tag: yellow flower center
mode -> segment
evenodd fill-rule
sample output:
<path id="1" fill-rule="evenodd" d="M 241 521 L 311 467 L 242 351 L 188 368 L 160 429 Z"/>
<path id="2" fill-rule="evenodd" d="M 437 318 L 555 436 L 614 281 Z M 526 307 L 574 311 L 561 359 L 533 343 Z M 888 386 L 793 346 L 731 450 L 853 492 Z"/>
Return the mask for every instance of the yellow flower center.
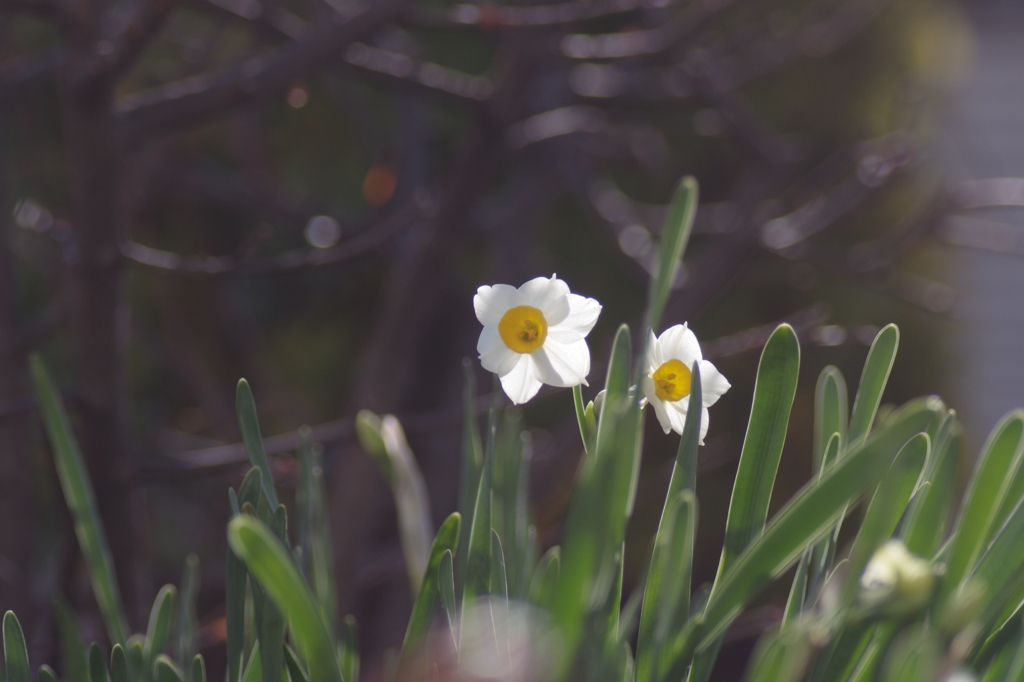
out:
<path id="1" fill-rule="evenodd" d="M 512 350 L 519 353 L 529 353 L 542 346 L 547 336 L 548 326 L 546 320 L 540 310 L 531 306 L 517 306 L 508 310 L 501 319 L 498 325 L 498 329 L 500 336 L 506 345 Z"/>
<path id="2" fill-rule="evenodd" d="M 675 402 L 689 395 L 691 384 L 691 370 L 681 361 L 677 359 L 671 359 L 656 369 L 651 376 L 655 385 L 655 395 L 665 401 Z"/>

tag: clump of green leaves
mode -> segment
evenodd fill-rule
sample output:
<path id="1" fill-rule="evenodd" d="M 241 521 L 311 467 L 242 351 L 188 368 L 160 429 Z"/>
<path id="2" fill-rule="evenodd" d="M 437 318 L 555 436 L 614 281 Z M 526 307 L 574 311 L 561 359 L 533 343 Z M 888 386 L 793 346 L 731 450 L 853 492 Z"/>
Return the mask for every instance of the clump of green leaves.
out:
<path id="1" fill-rule="evenodd" d="M 781 324 L 764 345 L 730 505 L 718 572 L 712 585 L 693 587 L 691 574 L 698 510 L 695 486 L 701 409 L 689 409 L 643 583 L 623 595 L 625 526 L 632 512 L 642 449 L 642 415 L 636 387 L 641 371 L 629 328 L 622 326 L 615 335 L 602 400 L 585 406 L 578 388 L 573 393 L 585 452 L 559 545 L 541 554 L 527 496 L 528 467 L 518 417 L 494 402 L 483 437 L 476 419 L 472 373 L 467 370 L 460 505 L 434 532 L 422 476 L 395 417 L 360 413 L 356 431 L 393 489 L 414 604 L 403 645 L 390 674 L 406 680 L 453 665 L 469 677 L 655 682 L 708 680 L 728 628 L 764 587 L 795 569 L 782 621 L 762 637 L 747 671 L 748 681 L 941 680 L 956 669 L 979 679 L 1024 681 L 1024 411 L 1011 412 L 994 430 L 979 456 L 962 502 L 955 505 L 955 477 L 961 446 L 956 416 L 936 397 L 919 398 L 876 419 L 900 338 L 895 325 L 882 328 L 871 347 L 850 409 L 845 380 L 834 366 L 822 370 L 815 394 L 814 477 L 772 517 L 767 513 L 797 387 L 801 348 L 793 328 Z M 263 448 L 252 393 L 243 379 L 237 393 L 238 418 L 252 467 L 237 492 L 231 489 L 226 574 L 228 682 L 355 682 L 360 674 L 354 622 L 337 618 L 322 472 L 307 438 L 300 449 L 297 541 L 291 539 L 286 508 L 280 503 Z M 65 678 L 74 682 L 200 682 L 206 678 L 203 657 L 195 653 L 196 559 L 189 558 L 181 589 L 166 585 L 157 596 L 146 633 L 129 636 L 94 498 L 62 404 L 41 361 L 33 359 L 33 374 L 64 492 L 113 648 L 108 657 L 96 643 L 86 652 L 72 615 L 59 605 Z M 644 323 L 655 329 L 688 236 L 696 200 L 696 183 L 683 180 L 668 215 Z M 8 611 L 2 623 L 6 680 L 28 682 L 32 675 L 18 618 Z M 851 508 L 864 506 L 851 546 L 838 548 L 839 530 Z M 691 401 L 701 402 L 699 366 L 694 365 Z M 50 667 L 40 667 L 39 680 L 57 680 Z"/>

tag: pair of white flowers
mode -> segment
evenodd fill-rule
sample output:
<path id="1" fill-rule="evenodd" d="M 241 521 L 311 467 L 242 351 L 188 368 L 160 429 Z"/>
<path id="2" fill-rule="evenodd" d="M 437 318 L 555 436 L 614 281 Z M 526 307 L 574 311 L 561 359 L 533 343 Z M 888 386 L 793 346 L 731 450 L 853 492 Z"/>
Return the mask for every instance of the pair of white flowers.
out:
<path id="1" fill-rule="evenodd" d="M 595 300 L 571 293 L 566 283 L 553 275 L 550 279 L 541 277 L 530 280 L 518 288 L 503 284 L 479 287 L 474 299 L 475 314 L 483 327 L 477 346 L 482 366 L 499 376 L 503 389 L 514 404 L 523 404 L 536 395 L 542 384 L 563 387 L 585 385 L 590 369 L 590 353 L 585 339 L 597 321 L 602 306 Z M 647 369 L 640 388 L 654 410 L 664 431 L 682 432 L 688 408 L 693 364 L 699 362 L 702 392 L 701 443 L 707 430 L 709 408 L 731 385 L 711 362 L 704 360 L 696 337 L 685 324 L 672 326 L 657 337 L 651 330 L 646 357 Z"/>

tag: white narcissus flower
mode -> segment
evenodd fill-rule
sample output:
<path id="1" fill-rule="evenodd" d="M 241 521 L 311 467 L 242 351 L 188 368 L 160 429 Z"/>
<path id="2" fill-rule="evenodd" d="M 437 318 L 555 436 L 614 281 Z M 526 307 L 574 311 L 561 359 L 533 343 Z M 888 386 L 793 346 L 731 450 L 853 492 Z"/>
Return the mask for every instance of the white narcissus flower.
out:
<path id="1" fill-rule="evenodd" d="M 477 345 L 480 360 L 483 367 L 499 376 L 503 389 L 514 404 L 522 404 L 534 397 L 543 383 L 563 388 L 585 384 L 590 368 L 590 354 L 585 338 L 596 322 L 602 306 L 595 300 L 571 293 L 566 283 L 553 275 L 532 279 L 518 288 L 508 285 L 481 286 L 473 299 L 476 316 L 483 326 Z"/>
<path id="2" fill-rule="evenodd" d="M 642 390 L 666 434 L 671 430 L 682 434 L 689 405 L 692 368 L 695 362 L 699 363 L 702 393 L 702 408 L 700 436 L 699 441 L 702 446 L 708 426 L 708 407 L 712 405 L 730 388 L 730 384 L 711 362 L 703 360 L 699 342 L 685 323 L 668 328 L 658 337 L 650 330 L 646 361 L 647 369 L 642 381 Z"/>

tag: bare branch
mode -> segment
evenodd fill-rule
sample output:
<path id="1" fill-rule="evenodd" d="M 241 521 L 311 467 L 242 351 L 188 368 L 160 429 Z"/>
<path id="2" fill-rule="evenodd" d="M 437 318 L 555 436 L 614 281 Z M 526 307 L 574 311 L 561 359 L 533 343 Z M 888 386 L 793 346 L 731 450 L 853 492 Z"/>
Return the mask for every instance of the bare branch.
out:
<path id="1" fill-rule="evenodd" d="M 349 17 L 337 16 L 334 20 L 308 29 L 299 41 L 265 56 L 251 58 L 240 65 L 217 72 L 190 78 L 130 97 L 121 102 L 118 113 L 122 121 L 124 134 L 130 140 L 166 133 L 191 126 L 253 101 L 273 96 L 283 91 L 298 77 L 309 73 L 356 41 L 371 33 L 393 19 L 409 0 L 381 0 L 365 5 L 363 11 Z"/>
<path id="2" fill-rule="evenodd" d="M 101 52 L 94 68 L 105 76 L 114 79 L 130 70 L 143 50 L 158 33 L 177 4 L 177 0 L 136 0 L 129 10 L 113 41 L 104 41 L 100 43 Z"/>
<path id="3" fill-rule="evenodd" d="M 382 222 L 350 239 L 329 248 L 290 251 L 278 256 L 255 259 L 246 259 L 233 256 L 183 256 L 145 246 L 132 241 L 122 242 L 121 254 L 129 260 L 164 272 L 188 276 L 221 276 L 225 275 L 242 276 L 275 274 L 337 263 L 360 254 L 367 252 L 383 244 L 388 238 L 422 218 L 427 217 L 433 210 L 431 200 L 420 200 L 398 210 Z"/>
<path id="4" fill-rule="evenodd" d="M 590 0 L 586 2 L 572 2 L 526 6 L 502 6 L 471 4 L 463 4 L 444 10 L 414 7 L 405 14 L 410 22 L 426 26 L 449 27 L 477 27 L 493 29 L 508 28 L 549 28 L 570 25 L 586 21 L 628 13 L 647 8 L 664 7 L 665 3 L 658 3 L 651 0 Z"/>

